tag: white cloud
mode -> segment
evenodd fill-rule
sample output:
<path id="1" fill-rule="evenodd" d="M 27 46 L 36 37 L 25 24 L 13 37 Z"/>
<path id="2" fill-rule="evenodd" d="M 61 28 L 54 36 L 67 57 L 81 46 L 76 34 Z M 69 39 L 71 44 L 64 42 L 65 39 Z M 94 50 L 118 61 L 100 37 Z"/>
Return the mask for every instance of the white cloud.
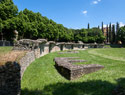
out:
<path id="1" fill-rule="evenodd" d="M 97 1 L 93 1 L 92 4 L 97 4 L 102 1 L 100 0 L 95 0 Z"/>
<path id="2" fill-rule="evenodd" d="M 105 28 L 108 26 L 105 24 L 102 26 Z"/>
<path id="3" fill-rule="evenodd" d="M 125 24 L 122 22 L 120 22 L 119 25 L 120 27 L 125 26 Z"/>
<path id="4" fill-rule="evenodd" d="M 89 12 L 86 10 L 82 12 L 84 15 L 85 15 Z"/>
<path id="5" fill-rule="evenodd" d="M 98 1 L 93 1 L 93 4 L 98 4 Z"/>

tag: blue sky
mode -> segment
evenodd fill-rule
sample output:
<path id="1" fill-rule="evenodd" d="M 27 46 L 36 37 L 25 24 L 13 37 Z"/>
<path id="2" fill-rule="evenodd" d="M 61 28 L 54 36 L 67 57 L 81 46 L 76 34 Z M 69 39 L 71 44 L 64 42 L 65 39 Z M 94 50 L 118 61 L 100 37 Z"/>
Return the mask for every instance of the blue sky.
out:
<path id="1" fill-rule="evenodd" d="M 33 11 L 34 12 L 39 12 L 44 16 L 49 17 L 47 18 L 51 19 L 60 24 L 63 24 L 65 27 L 70 28 L 78 29 L 83 28 L 87 28 L 88 21 L 90 23 L 90 27 L 95 27 L 99 25 L 101 26 L 101 23 L 103 20 L 104 24 L 108 24 L 111 22 L 113 23 L 120 22 L 120 25 L 124 25 L 125 23 L 125 0 L 13 0 L 15 5 L 17 5 L 19 10 L 20 11 L 25 9 L 26 8 Z"/>

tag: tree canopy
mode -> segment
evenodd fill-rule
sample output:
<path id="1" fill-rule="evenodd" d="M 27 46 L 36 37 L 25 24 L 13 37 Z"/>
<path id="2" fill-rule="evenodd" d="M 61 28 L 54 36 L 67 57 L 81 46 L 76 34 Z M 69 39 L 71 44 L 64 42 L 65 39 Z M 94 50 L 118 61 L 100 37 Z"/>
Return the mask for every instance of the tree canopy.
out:
<path id="1" fill-rule="evenodd" d="M 1 0 L 0 3 L 0 17 L 2 20 L 6 20 L 14 17 L 17 16 L 18 12 L 18 10 L 17 6 L 15 6 L 12 0 Z"/>
<path id="2" fill-rule="evenodd" d="M 18 12 L 18 10 L 17 6 L 15 6 L 12 0 L 1 0 L 0 3 L 0 31 L 2 31 L 4 38 L 4 39 L 9 40 L 13 40 L 14 34 L 14 32 L 12 31 L 17 30 L 18 32 L 18 39 L 25 39 L 23 38 L 30 39 L 34 39 L 43 38 L 48 40 L 51 41 L 68 42 L 73 41 L 77 42 L 78 41 L 82 41 L 86 43 L 91 43 L 96 42 L 101 43 L 103 42 L 105 38 L 102 33 L 102 32 L 99 28 L 85 29 L 69 29 L 65 27 L 61 24 L 58 24 L 51 19 L 46 18 L 48 17 L 43 16 L 38 12 L 39 13 L 34 13 L 33 11 L 26 9 L 25 9 L 22 11 Z"/>
<path id="3" fill-rule="evenodd" d="M 118 39 L 120 42 L 121 40 L 124 45 L 125 43 L 125 26 L 123 27 L 121 27 L 118 31 L 117 36 L 118 34 Z"/>

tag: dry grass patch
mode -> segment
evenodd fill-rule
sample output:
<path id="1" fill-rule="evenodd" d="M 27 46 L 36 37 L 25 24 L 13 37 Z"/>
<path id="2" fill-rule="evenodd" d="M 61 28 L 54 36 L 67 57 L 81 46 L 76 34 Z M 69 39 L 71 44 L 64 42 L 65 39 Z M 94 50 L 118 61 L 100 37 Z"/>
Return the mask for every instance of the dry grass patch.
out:
<path id="1" fill-rule="evenodd" d="M 9 61 L 12 62 L 17 61 L 21 58 L 26 54 L 26 51 L 11 51 L 5 54 L 1 55 L 0 56 L 0 65 L 4 65 L 5 63 Z"/>

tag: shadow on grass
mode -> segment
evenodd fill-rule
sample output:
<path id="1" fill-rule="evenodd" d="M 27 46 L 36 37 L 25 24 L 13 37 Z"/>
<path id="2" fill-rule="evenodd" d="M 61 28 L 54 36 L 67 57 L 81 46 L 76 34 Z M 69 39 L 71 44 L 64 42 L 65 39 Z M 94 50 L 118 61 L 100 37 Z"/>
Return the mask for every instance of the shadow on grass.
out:
<path id="1" fill-rule="evenodd" d="M 115 84 L 110 83 L 106 81 L 97 80 L 93 81 L 81 82 L 76 82 L 66 83 L 62 83 L 52 84 L 44 87 L 44 89 L 40 91 L 38 90 L 30 91 L 26 89 L 22 90 L 22 94 L 20 95 L 125 95 L 125 78 L 121 78 L 117 80 L 117 85 Z"/>

